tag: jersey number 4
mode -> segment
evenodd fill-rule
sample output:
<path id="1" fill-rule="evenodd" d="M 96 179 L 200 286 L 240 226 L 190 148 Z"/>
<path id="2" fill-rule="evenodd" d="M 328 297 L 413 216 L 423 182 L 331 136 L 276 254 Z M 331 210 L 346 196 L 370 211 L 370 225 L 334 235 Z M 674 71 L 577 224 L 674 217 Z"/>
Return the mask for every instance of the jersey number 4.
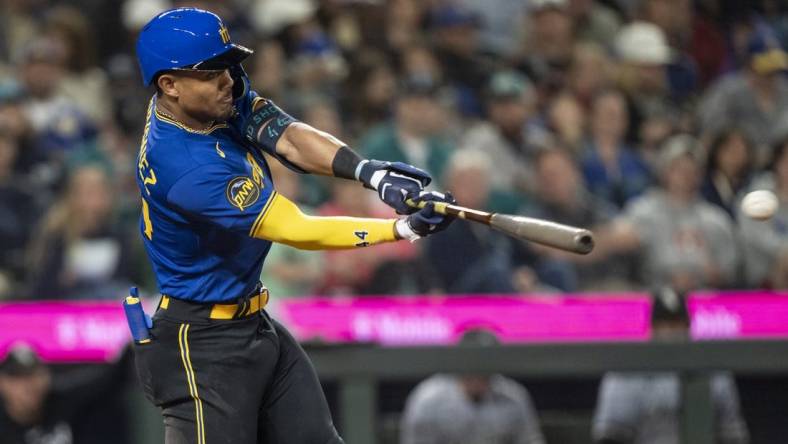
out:
<path id="1" fill-rule="evenodd" d="M 368 236 L 368 232 L 366 231 L 355 231 L 354 233 L 356 237 L 360 239 L 360 242 L 356 243 L 355 246 L 358 247 L 365 247 L 369 245 L 369 242 L 366 241 L 366 237 Z"/>

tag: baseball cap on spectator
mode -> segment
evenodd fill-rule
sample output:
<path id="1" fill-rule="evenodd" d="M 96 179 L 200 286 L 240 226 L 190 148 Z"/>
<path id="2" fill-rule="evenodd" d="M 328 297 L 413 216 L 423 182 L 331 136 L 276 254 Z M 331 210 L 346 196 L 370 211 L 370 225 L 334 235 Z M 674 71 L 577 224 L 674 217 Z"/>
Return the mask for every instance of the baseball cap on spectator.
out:
<path id="1" fill-rule="evenodd" d="M 747 51 L 750 67 L 758 74 L 766 75 L 782 71 L 788 71 L 788 55 L 781 46 L 779 41 L 771 29 L 765 26 L 760 26 L 753 34 L 748 42 Z"/>
<path id="2" fill-rule="evenodd" d="M 488 97 L 492 100 L 516 99 L 533 92 L 533 85 L 525 76 L 516 71 L 509 70 L 495 72 L 490 79 L 487 87 L 488 93 Z"/>
<path id="3" fill-rule="evenodd" d="M 4 359 L 0 364 L 0 374 L 11 376 L 25 376 L 33 373 L 43 365 L 38 356 L 27 344 L 20 344 L 12 347 Z"/>
<path id="4" fill-rule="evenodd" d="M 430 24 L 433 29 L 440 29 L 454 27 L 480 27 L 480 19 L 477 15 L 470 11 L 462 8 L 456 5 L 444 5 L 434 10 L 430 17 Z"/>
<path id="5" fill-rule="evenodd" d="M 634 22 L 622 28 L 616 36 L 615 47 L 616 52 L 620 60 L 631 63 L 645 65 L 664 65 L 670 63 L 673 58 L 673 52 L 667 43 L 667 39 L 661 28 L 651 23 L 639 21 L 641 22 Z"/>
<path id="6" fill-rule="evenodd" d="M 154 17 L 163 11 L 168 9 L 172 6 L 168 0 L 127 0 L 123 5 L 121 11 L 121 20 L 125 28 L 130 31 L 138 31 Z"/>
<path id="7" fill-rule="evenodd" d="M 272 35 L 291 25 L 305 22 L 312 17 L 317 12 L 318 6 L 314 0 L 268 0 L 269 1 L 255 1 L 250 14 L 250 20 L 258 32 L 265 35 Z"/>

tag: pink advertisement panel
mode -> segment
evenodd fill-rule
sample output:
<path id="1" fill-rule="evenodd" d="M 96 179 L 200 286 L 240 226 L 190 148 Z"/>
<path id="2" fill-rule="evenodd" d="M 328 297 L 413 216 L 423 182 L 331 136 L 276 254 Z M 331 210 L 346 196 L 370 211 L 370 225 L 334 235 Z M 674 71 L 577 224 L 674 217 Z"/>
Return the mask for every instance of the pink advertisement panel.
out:
<path id="1" fill-rule="evenodd" d="M 753 291 L 743 292 L 709 293 L 696 293 L 690 296 L 687 303 L 692 322 L 692 338 L 701 340 L 714 339 L 746 339 L 788 337 L 788 293 Z"/>
<path id="2" fill-rule="evenodd" d="M 505 343 L 615 341 L 643 341 L 649 338 L 650 303 L 647 294 L 595 294 L 556 296 L 437 296 L 334 298 L 315 297 L 278 301 L 275 315 L 302 341 L 321 341 L 330 343 L 367 342 L 390 346 L 455 344 L 466 329 L 482 328 L 492 331 Z M 15 343 L 25 343 L 35 348 L 44 360 L 52 362 L 104 362 L 114 359 L 130 338 L 120 301 L 98 302 L 34 302 L 0 304 L 0 360 Z M 693 320 L 692 337 L 700 340 L 713 339 L 788 338 L 788 293 L 750 292 L 695 293 L 688 298 L 688 307 Z"/>
<path id="3" fill-rule="evenodd" d="M 494 332 L 503 343 L 595 341 L 638 341 L 648 339 L 650 332 L 649 324 L 650 304 L 646 294 L 622 294 L 618 295 L 592 295 L 555 297 L 481 296 L 461 296 L 441 297 L 429 296 L 407 297 L 325 298 L 318 297 L 281 301 L 277 311 L 278 316 L 294 333 L 300 341 L 315 340 L 327 342 L 372 342 L 384 345 L 427 345 L 456 343 L 464 331 L 474 328 L 483 328 Z"/>
<path id="4" fill-rule="evenodd" d="M 0 304 L 0 360 L 4 357 L 9 349 L 18 343 L 24 343 L 36 350 L 43 360 L 50 362 L 106 362 L 115 358 L 131 337 L 120 302 L 27 302 Z"/>

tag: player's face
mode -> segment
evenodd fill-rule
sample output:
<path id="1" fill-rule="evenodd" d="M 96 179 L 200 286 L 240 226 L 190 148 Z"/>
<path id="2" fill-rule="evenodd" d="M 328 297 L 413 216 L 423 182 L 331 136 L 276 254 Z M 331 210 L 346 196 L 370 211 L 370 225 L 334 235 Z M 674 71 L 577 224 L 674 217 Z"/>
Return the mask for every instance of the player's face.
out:
<path id="1" fill-rule="evenodd" d="M 228 70 L 214 70 L 212 71 L 181 71 L 177 73 L 178 103 L 184 113 L 201 122 L 206 123 L 213 121 L 225 121 L 232 115 L 233 103 L 232 91 L 234 83 Z"/>

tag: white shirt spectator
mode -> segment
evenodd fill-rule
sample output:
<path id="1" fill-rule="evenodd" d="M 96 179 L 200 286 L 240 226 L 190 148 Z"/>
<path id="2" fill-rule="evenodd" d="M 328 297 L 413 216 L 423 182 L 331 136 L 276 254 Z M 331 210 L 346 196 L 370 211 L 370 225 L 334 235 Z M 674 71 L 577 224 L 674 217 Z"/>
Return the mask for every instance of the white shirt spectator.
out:
<path id="1" fill-rule="evenodd" d="M 735 278 L 738 250 L 730 219 L 722 210 L 698 198 L 686 206 L 674 205 L 663 190 L 656 189 L 631 202 L 625 209 L 624 217 L 632 228 L 636 226 L 643 254 L 642 276 L 646 284 L 653 288 L 675 285 L 673 278 L 680 273 L 692 278 L 692 289 L 711 284 L 705 281 L 708 266 L 714 266 L 728 285 Z"/>
<path id="2" fill-rule="evenodd" d="M 594 442 L 611 442 L 633 444 L 675 444 L 680 442 L 681 385 L 678 374 L 669 372 L 657 372 L 653 373 L 607 373 L 602 381 L 593 422 L 592 433 Z M 749 442 L 748 432 L 744 421 L 740 413 L 738 396 L 734 381 L 730 375 L 725 373 L 716 373 L 711 378 L 711 397 L 715 413 L 716 442 L 727 444 L 744 444 Z"/>
<path id="3" fill-rule="evenodd" d="M 468 397 L 463 389 L 460 377 L 452 375 L 437 374 L 420 383 L 409 396 L 403 416 L 400 444 L 541 444 L 545 442 L 541 432 L 536 412 L 526 389 L 513 380 L 496 374 L 490 378 L 489 390 L 476 402 Z"/>

